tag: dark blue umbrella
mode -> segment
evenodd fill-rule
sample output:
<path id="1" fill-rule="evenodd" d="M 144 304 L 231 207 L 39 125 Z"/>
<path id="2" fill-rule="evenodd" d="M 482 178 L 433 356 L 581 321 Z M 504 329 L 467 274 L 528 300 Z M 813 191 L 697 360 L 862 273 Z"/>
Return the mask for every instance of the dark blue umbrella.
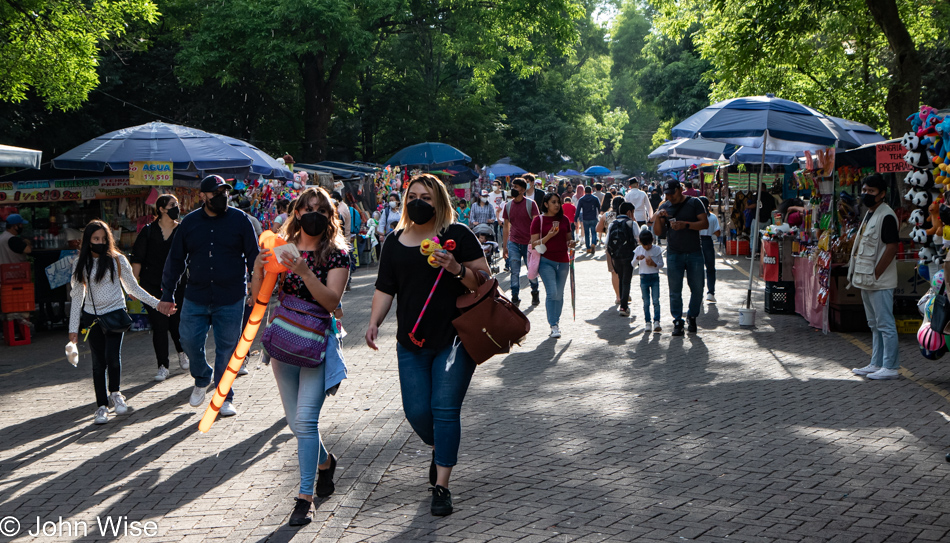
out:
<path id="1" fill-rule="evenodd" d="M 240 152 L 253 160 L 250 166 L 250 172 L 264 177 L 270 179 L 277 179 L 287 181 L 295 179 L 293 173 L 274 159 L 258 148 L 248 143 L 238 139 L 227 136 L 216 134 L 211 134 L 239 150 Z"/>
<path id="2" fill-rule="evenodd" d="M 593 177 L 594 176 L 604 176 L 609 174 L 610 170 L 605 167 L 596 165 L 588 168 L 584 171 L 584 175 Z"/>
<path id="3" fill-rule="evenodd" d="M 114 171 L 127 171 L 131 161 L 157 161 L 174 162 L 174 170 L 210 170 L 228 168 L 241 168 L 250 166 L 254 161 L 231 145 L 214 135 L 197 129 L 158 122 L 123 129 L 105 134 L 78 146 L 52 160 L 54 168 L 103 172 L 107 167 Z"/>
<path id="4" fill-rule="evenodd" d="M 750 148 L 746 147 L 740 147 L 730 158 L 731 164 L 760 164 L 762 160 L 762 154 L 761 149 Z M 765 156 L 765 164 L 776 165 L 788 165 L 797 161 L 797 154 L 792 152 L 770 151 L 766 151 Z"/>
<path id="5" fill-rule="evenodd" d="M 461 164 L 471 162 L 472 158 L 459 150 L 447 144 L 427 142 L 406 147 L 395 154 L 384 164 L 392 166 L 423 166 Z"/>
<path id="6" fill-rule="evenodd" d="M 572 169 L 569 169 L 558 172 L 556 175 L 567 177 L 579 177 L 583 175 L 582 173 L 576 170 Z"/>
<path id="7" fill-rule="evenodd" d="M 815 150 L 829 147 L 854 148 L 861 145 L 845 129 L 830 118 L 813 109 L 793 101 L 779 99 L 770 94 L 765 96 L 743 97 L 723 101 L 705 108 L 675 126 L 671 132 L 672 136 L 686 138 L 703 138 L 743 146 L 761 148 L 764 140 L 766 150 L 788 151 Z"/>
<path id="8" fill-rule="evenodd" d="M 829 117 L 842 127 L 857 141 L 862 145 L 886 141 L 884 137 L 868 125 L 854 121 L 836 117 Z"/>

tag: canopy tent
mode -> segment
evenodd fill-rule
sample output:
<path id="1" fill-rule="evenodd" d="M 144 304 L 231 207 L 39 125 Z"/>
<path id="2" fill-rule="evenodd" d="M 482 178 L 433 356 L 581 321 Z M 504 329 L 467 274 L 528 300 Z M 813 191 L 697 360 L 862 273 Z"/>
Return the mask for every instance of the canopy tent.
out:
<path id="1" fill-rule="evenodd" d="M 426 142 L 407 147 L 397 152 L 385 162 L 385 165 L 394 166 L 427 166 L 440 165 L 444 166 L 466 164 L 472 161 L 471 157 L 459 150 L 449 145 L 435 142 Z"/>
<path id="2" fill-rule="evenodd" d="M 42 151 L 4 145 L 0 145 L 0 167 L 29 168 L 40 169 L 42 161 Z"/>
<path id="3" fill-rule="evenodd" d="M 715 141 L 700 139 L 681 138 L 665 143 L 649 154 L 647 158 L 704 158 L 716 160 L 728 159 L 738 146 Z"/>
<path id="4" fill-rule="evenodd" d="M 498 177 L 520 176 L 529 172 L 517 166 L 510 164 L 504 164 L 499 162 L 487 167 L 484 170 L 486 175 L 493 175 L 497 178 Z"/>
<path id="5" fill-rule="evenodd" d="M 236 148 L 215 135 L 197 129 L 158 122 L 154 122 L 111 132 L 88 141 L 52 160 L 54 168 L 103 172 L 108 168 L 114 171 L 128 171 L 131 161 L 151 161 L 172 162 L 176 175 L 179 171 L 192 170 L 215 170 L 229 168 L 248 168 L 254 161 Z"/>

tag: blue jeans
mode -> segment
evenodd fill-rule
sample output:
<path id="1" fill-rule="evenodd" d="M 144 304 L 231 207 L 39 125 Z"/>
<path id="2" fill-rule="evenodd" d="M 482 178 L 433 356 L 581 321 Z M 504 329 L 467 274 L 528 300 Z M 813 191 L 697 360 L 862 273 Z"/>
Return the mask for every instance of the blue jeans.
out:
<path id="1" fill-rule="evenodd" d="M 300 473 L 300 494 L 313 495 L 318 466 L 328 460 L 328 453 L 322 441 L 319 430 L 319 416 L 326 396 L 325 387 L 325 364 L 321 364 L 315 368 L 305 368 L 283 363 L 275 359 L 270 360 L 288 424 L 297 439 L 298 462 Z"/>
<path id="2" fill-rule="evenodd" d="M 582 221 L 585 239 L 585 245 L 588 250 L 592 247 L 596 245 L 598 240 L 596 230 L 596 226 L 599 220 L 596 219 L 592 220 L 584 220 Z"/>
<path id="3" fill-rule="evenodd" d="M 699 251 L 688 253 L 675 252 L 670 249 L 667 254 L 668 278 L 670 293 L 670 309 L 674 322 L 683 322 L 683 304 L 682 289 L 685 275 L 690 292 L 689 306 L 687 316 L 694 318 L 698 316 L 701 308 L 704 279 L 703 275 L 704 269 L 703 252 Z"/>
<path id="4" fill-rule="evenodd" d="M 211 383 L 213 377 L 215 385 L 217 385 L 227 366 L 241 336 L 241 326 L 245 305 L 244 297 L 233 304 L 225 306 L 201 305 L 185 299 L 181 311 L 180 333 L 182 346 L 191 363 L 190 371 L 195 380 L 195 386 L 206 387 Z M 205 347 L 209 330 L 213 327 L 215 347 L 215 359 L 213 368 L 207 361 Z M 227 396 L 226 401 L 233 401 L 233 386 Z"/>
<path id="5" fill-rule="evenodd" d="M 528 260 L 528 244 L 519 244 L 509 240 L 508 245 L 510 276 L 510 285 L 511 297 L 516 299 L 519 298 L 520 286 L 520 276 L 522 261 L 527 268 Z M 529 280 L 532 293 L 538 292 L 539 286 L 538 279 Z"/>
<path id="6" fill-rule="evenodd" d="M 569 262 L 557 262 L 547 259 L 541 256 L 539 266 L 539 275 L 544 284 L 546 295 L 545 301 L 547 318 L 549 326 L 557 326 L 563 309 L 563 297 L 565 285 L 568 278 L 569 268 Z"/>
<path id="7" fill-rule="evenodd" d="M 405 414 L 413 429 L 427 445 L 435 445 L 435 463 L 440 466 L 451 467 L 457 463 L 461 432 L 460 413 L 462 404 L 476 366 L 464 348 L 459 343 L 454 363 L 449 367 L 447 361 L 453 349 L 453 345 L 437 350 L 423 348 L 417 351 L 412 351 L 397 343 L 397 356 L 402 399 Z"/>
<path id="8" fill-rule="evenodd" d="M 640 273 L 640 286 L 645 318 L 645 323 L 656 322 L 660 321 L 660 282 L 659 273 L 652 273 L 648 274 Z M 652 298 L 653 305 L 653 317 L 651 320 L 650 302 Z"/>
<path id="9" fill-rule="evenodd" d="M 716 272 L 715 267 L 715 257 L 716 259 L 714 240 L 712 236 L 701 236 L 701 244 L 703 255 L 706 278 L 706 291 L 711 294 L 715 295 Z"/>
<path id="10" fill-rule="evenodd" d="M 870 328 L 872 332 L 872 350 L 871 365 L 895 370 L 899 368 L 899 345 L 895 319 L 893 315 L 894 289 L 872 291 L 861 290 L 862 299 Z"/>

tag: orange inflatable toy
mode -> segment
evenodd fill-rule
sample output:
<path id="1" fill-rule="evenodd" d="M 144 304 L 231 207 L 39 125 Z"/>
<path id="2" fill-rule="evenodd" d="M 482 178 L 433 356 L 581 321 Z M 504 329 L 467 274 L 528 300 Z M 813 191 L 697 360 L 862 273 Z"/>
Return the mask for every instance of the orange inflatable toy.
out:
<path id="1" fill-rule="evenodd" d="M 216 389 L 213 397 L 199 424 L 199 429 L 203 434 L 210 429 L 238 373 L 244 362 L 252 343 L 258 332 L 270 299 L 275 288 L 278 275 L 287 269 L 278 262 L 274 254 L 264 266 L 265 272 L 263 282 L 250 317 L 226 369 Z M 263 232 L 259 239 L 262 249 L 272 249 L 276 246 L 285 245 L 286 241 L 278 236 L 273 232 L 268 230 Z"/>

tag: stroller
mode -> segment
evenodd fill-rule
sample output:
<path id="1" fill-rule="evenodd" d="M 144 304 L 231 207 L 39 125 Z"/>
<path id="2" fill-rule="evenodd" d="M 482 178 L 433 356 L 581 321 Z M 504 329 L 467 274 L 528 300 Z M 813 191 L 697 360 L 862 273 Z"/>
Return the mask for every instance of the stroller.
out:
<path id="1" fill-rule="evenodd" d="M 498 263 L 500 259 L 500 252 L 498 247 L 498 243 L 496 243 L 494 230 L 491 225 L 482 223 L 473 229 L 473 233 L 478 237 L 484 236 L 486 241 L 482 244 L 482 248 L 488 261 L 492 275 L 498 274 L 500 270 Z"/>

